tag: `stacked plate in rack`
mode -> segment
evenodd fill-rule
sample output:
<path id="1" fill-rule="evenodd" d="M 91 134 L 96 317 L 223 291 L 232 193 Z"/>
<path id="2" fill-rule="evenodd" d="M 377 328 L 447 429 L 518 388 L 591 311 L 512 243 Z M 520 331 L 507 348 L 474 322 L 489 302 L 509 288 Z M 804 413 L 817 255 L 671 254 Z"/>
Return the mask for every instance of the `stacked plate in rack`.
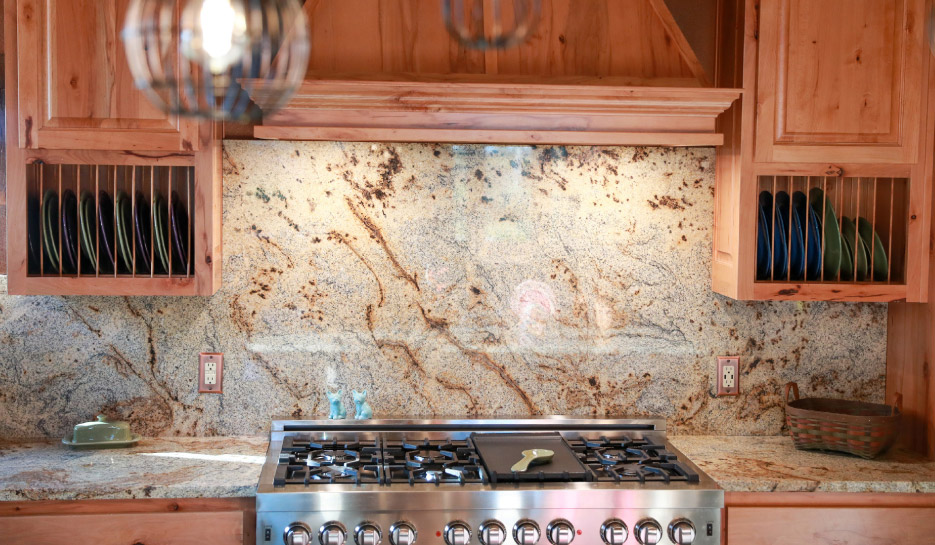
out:
<path id="1" fill-rule="evenodd" d="M 860 215 L 857 220 L 844 216 L 839 220 L 831 199 L 827 199 L 821 188 L 811 188 L 809 192 L 795 191 L 791 196 L 785 191 L 761 191 L 758 200 L 756 280 L 789 281 L 814 280 L 837 281 L 887 281 L 889 277 L 888 258 L 882 241 L 872 222 Z"/>
<path id="2" fill-rule="evenodd" d="M 80 197 L 68 188 L 60 195 L 51 189 L 44 192 L 41 201 L 36 195 L 27 198 L 29 274 L 74 274 L 87 275 L 104 274 L 167 275 L 191 275 L 189 264 L 193 238 L 187 206 L 174 190 L 169 201 L 160 193 L 154 193 L 152 203 L 144 192 L 137 191 L 134 196 L 118 189 L 113 196 L 109 191 L 99 190 L 96 200 L 92 191 L 82 191 Z"/>

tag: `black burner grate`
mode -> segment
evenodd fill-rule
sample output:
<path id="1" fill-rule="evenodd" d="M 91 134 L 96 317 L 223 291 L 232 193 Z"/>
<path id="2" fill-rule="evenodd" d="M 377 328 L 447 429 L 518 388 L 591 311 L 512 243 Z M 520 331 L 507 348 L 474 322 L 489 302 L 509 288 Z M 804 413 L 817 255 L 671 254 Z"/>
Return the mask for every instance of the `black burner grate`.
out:
<path id="1" fill-rule="evenodd" d="M 313 438 L 306 436 L 289 436 L 284 438 L 279 462 L 274 478 L 274 486 L 293 484 L 344 483 L 348 484 L 379 483 L 383 481 L 382 450 L 378 441 L 366 442 Z"/>
<path id="2" fill-rule="evenodd" d="M 460 485 L 472 483 L 493 484 L 472 440 L 382 440 L 376 439 L 365 441 L 296 435 L 284 437 L 273 486 L 332 484 L 386 484 L 397 483 L 445 485 Z M 660 483 L 680 482 L 699 483 L 699 475 L 663 446 L 643 439 L 618 436 L 611 438 L 580 438 L 567 440 L 584 474 L 563 472 L 555 478 L 546 478 L 539 472 L 531 472 L 513 480 L 528 481 L 545 480 Z"/>
<path id="3" fill-rule="evenodd" d="M 384 446 L 384 455 L 387 462 L 386 471 L 386 482 L 430 483 L 435 485 L 450 484 L 487 483 L 487 479 L 476 452 L 472 445 L 467 440 L 436 440 L 408 441 L 404 439 L 400 441 L 387 441 Z"/>
<path id="4" fill-rule="evenodd" d="M 683 481 L 693 483 L 699 482 L 699 475 L 689 467 L 678 460 L 677 456 L 667 450 L 664 445 L 655 444 L 643 439 L 633 439 L 625 436 L 611 439 L 604 437 L 597 439 L 581 438 L 568 441 L 579 460 L 591 470 L 598 481 L 619 481 L 660 482 Z"/>

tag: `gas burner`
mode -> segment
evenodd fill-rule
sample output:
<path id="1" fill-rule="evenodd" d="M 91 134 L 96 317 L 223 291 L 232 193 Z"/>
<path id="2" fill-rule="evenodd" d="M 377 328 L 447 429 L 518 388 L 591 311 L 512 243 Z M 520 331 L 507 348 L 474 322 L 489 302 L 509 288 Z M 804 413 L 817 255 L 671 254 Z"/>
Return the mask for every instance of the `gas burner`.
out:
<path id="1" fill-rule="evenodd" d="M 406 461 L 419 464 L 437 464 L 454 458 L 454 453 L 441 451 L 429 451 L 419 450 L 414 452 L 406 452 Z"/>
<path id="2" fill-rule="evenodd" d="M 659 481 L 667 484 L 672 481 L 699 482 L 699 475 L 681 461 L 663 445 L 654 443 L 644 439 L 632 439 L 628 436 L 611 439 L 604 437 L 597 439 L 583 437 L 569 442 L 579 460 L 587 466 L 595 475 L 598 481 L 638 481 L 642 483 L 649 481 Z"/>
<path id="3" fill-rule="evenodd" d="M 318 466 L 287 464 L 281 464 L 277 467 L 274 479 L 274 485 L 279 486 L 294 484 L 306 485 L 322 483 L 342 483 L 353 484 L 380 483 L 382 472 L 380 464 L 365 464 L 358 462 L 351 462 L 346 465 L 332 465 Z"/>
<path id="4" fill-rule="evenodd" d="M 406 482 L 410 484 L 431 483 L 436 485 L 447 484 L 486 483 L 486 477 L 474 447 L 466 440 L 434 440 L 424 439 L 417 441 L 404 438 L 399 441 L 386 441 L 384 445 L 384 457 L 387 462 L 397 462 L 387 465 L 386 482 Z"/>
<path id="5" fill-rule="evenodd" d="M 306 463 L 310 466 L 316 467 L 325 466 L 338 466 L 345 465 L 352 462 L 360 462 L 360 452 L 349 450 L 340 451 L 324 450 L 312 450 L 307 455 Z"/>
<path id="6" fill-rule="evenodd" d="M 434 464 L 430 466 L 421 466 L 407 463 L 387 466 L 386 479 L 386 484 L 391 484 L 395 482 L 407 482 L 411 485 L 422 483 L 428 483 L 437 485 L 448 484 L 488 483 L 482 466 L 474 464 L 464 464 L 456 462 L 450 462 L 442 464 Z"/>

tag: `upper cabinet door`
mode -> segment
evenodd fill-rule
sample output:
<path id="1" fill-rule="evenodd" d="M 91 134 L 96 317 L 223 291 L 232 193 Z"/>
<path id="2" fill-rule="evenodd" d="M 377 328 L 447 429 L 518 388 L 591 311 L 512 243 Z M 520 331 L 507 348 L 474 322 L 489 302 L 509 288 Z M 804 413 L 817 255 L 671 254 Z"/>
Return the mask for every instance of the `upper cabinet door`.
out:
<path id="1" fill-rule="evenodd" d="M 117 150 L 162 150 L 185 151 L 198 148 L 197 122 L 164 113 L 152 105 L 144 94 L 134 86 L 120 35 L 129 0 L 17 0 L 17 34 L 19 145 L 25 148 Z"/>
<path id="2" fill-rule="evenodd" d="M 923 73 L 926 60 L 924 0 L 762 0 L 759 29 L 756 148 L 755 157 L 758 162 L 809 162 L 916 163 L 919 135 L 925 116 L 923 110 Z"/>

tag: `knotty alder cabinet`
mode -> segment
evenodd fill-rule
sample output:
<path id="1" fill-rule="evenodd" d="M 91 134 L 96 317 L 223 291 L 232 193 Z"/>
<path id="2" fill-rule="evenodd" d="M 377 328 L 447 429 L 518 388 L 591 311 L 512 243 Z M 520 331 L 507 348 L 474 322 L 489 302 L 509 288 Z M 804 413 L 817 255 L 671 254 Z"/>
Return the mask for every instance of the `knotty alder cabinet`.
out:
<path id="1" fill-rule="evenodd" d="M 7 245 L 9 294 L 29 295 L 211 295 L 221 284 L 221 227 L 220 144 L 214 124 L 183 119 L 160 111 L 134 86 L 119 35 L 130 0 L 4 0 L 4 51 L 16 53 L 6 55 L 7 153 Z"/>
<path id="2" fill-rule="evenodd" d="M 7 81 L 17 84 L 19 114 L 18 141 L 21 148 L 69 149 L 194 151 L 199 145 L 197 122 L 160 111 L 134 85 L 120 35 L 130 0 L 16 0 L 16 29 L 18 37 L 15 50 L 19 68 L 16 78 Z"/>
<path id="3" fill-rule="evenodd" d="M 935 534 L 935 494 L 907 493 L 754 492 L 727 492 L 725 496 L 726 512 L 726 545 L 776 545 L 799 544 L 832 545 L 893 545 L 931 543 Z"/>
<path id="4" fill-rule="evenodd" d="M 929 0 L 725 0 L 719 25 L 717 87 L 742 87 L 744 97 L 719 118 L 718 129 L 725 134 L 725 145 L 718 149 L 712 282 L 715 291 L 739 299 L 768 300 L 927 301 L 928 239 L 931 211 L 933 136 L 935 132 L 935 99 L 928 39 Z"/>
<path id="5" fill-rule="evenodd" d="M 136 544 L 159 545 L 201 545 L 208 543 L 219 545 L 242 545 L 255 543 L 255 514 L 252 497 L 228 499 L 173 499 L 0 502 L 0 543 L 7 545 L 40 545 L 66 542 L 71 545 L 127 545 Z"/>

